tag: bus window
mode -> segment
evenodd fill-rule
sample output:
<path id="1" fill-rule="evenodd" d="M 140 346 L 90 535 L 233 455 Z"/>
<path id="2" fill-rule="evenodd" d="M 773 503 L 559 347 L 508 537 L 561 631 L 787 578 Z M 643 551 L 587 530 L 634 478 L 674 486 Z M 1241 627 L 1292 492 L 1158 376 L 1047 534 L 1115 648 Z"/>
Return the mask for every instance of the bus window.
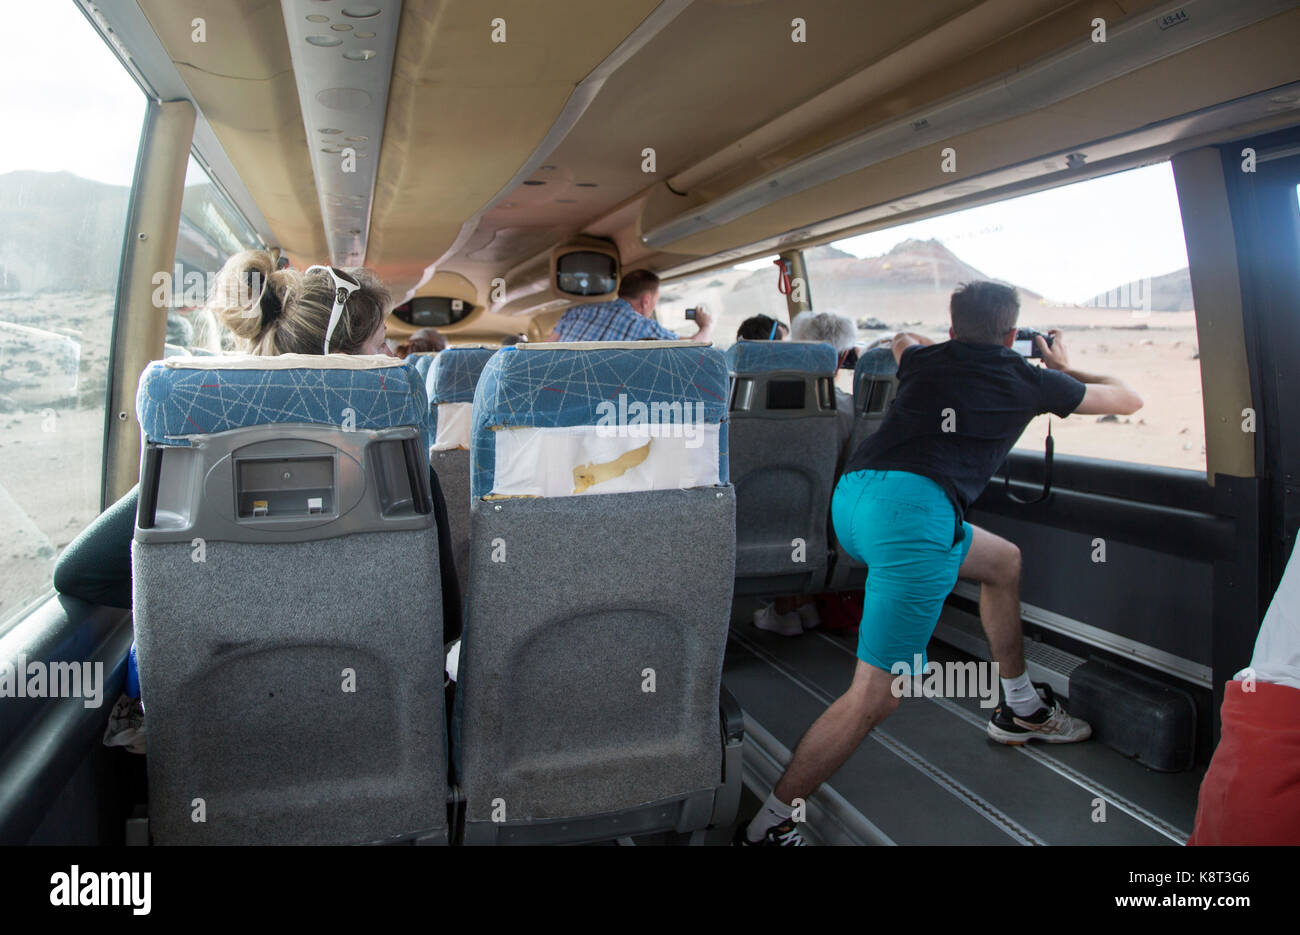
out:
<path id="1" fill-rule="evenodd" d="M 134 170 L 147 99 L 73 3 L 34 4 L 27 13 L 28 41 L 16 43 L 0 61 L 0 86 L 7 88 L 5 145 L 0 148 L 0 429 L 0 551 L 6 573 L 0 577 L 0 631 L 50 591 L 53 565 L 60 551 L 100 512 L 107 377 L 117 281 Z M 76 67 L 50 68 L 51 52 L 56 47 L 59 59 Z"/>
<path id="2" fill-rule="evenodd" d="M 816 310 L 844 312 L 856 320 L 863 343 L 902 329 L 947 339 L 949 295 L 959 283 L 990 278 L 1018 287 L 1021 301 L 1020 326 L 1045 332 L 1056 327 L 1063 332 L 1072 368 L 1122 377 L 1144 397 L 1144 408 L 1131 417 L 1098 416 L 1040 417 L 1031 422 L 1016 447 L 1042 451 L 1050 417 L 1056 452 L 1205 471 L 1205 438 L 1195 316 L 1180 212 L 1171 167 L 1161 163 L 862 235 L 804 251 Z"/>
<path id="3" fill-rule="evenodd" d="M 714 318 L 713 345 L 725 349 L 735 342 L 737 330 L 742 321 L 752 316 L 764 314 L 788 324 L 788 314 L 785 297 L 776 289 L 778 276 L 773 257 L 737 264 L 729 268 L 702 273 L 663 283 L 657 310 L 657 318 L 665 327 L 691 334 L 694 328 L 686 329 L 685 309 L 702 305 Z"/>
<path id="4" fill-rule="evenodd" d="M 167 343 L 171 354 L 181 350 L 218 353 L 232 348 L 232 335 L 204 309 L 216 274 L 231 255 L 246 249 L 262 249 L 265 245 L 249 223 L 215 183 L 192 154 L 187 169 L 175 260 L 168 276 L 157 278 L 155 298 L 168 305 Z"/>

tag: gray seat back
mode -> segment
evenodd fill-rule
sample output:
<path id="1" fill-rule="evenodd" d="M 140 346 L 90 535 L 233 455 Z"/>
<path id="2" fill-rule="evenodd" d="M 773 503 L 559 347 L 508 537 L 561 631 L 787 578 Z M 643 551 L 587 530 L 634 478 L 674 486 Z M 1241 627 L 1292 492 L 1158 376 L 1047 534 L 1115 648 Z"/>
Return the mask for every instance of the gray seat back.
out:
<path id="1" fill-rule="evenodd" d="M 786 594 L 822 590 L 827 570 L 827 532 L 830 500 L 840 448 L 833 381 L 838 357 L 830 344 L 774 341 L 740 341 L 727 350 L 727 360 L 732 379 L 730 410 L 730 446 L 731 472 L 737 499 L 737 593 Z"/>
<path id="2" fill-rule="evenodd" d="M 866 351 L 859 357 L 854 369 L 854 411 L 853 428 L 845 450 L 845 463 L 853 456 L 864 440 L 878 430 L 897 393 L 897 364 L 890 347 L 878 347 Z M 866 578 L 866 566 L 847 554 L 837 541 L 831 527 L 832 565 L 828 590 L 840 590 L 861 587 Z"/>
<path id="3" fill-rule="evenodd" d="M 350 369 L 339 363 L 249 369 L 247 359 L 179 358 L 151 365 L 142 376 L 137 405 L 146 441 L 133 555 L 134 611 L 142 694 L 147 712 L 151 830 L 157 843 L 347 843 L 446 838 L 446 780 L 441 599 L 437 537 L 427 467 L 427 401 L 415 370 L 399 366 Z M 391 580 L 395 562 L 405 570 L 400 582 Z"/>
<path id="4" fill-rule="evenodd" d="M 470 459 L 468 446 L 460 447 L 457 439 L 445 439 L 446 433 L 438 433 L 440 409 L 445 412 L 454 407 L 472 407 L 476 385 L 483 368 L 496 349 L 473 347 L 451 347 L 438 354 L 429 373 L 428 382 L 435 443 L 430 453 L 431 465 L 437 474 L 447 507 L 449 530 L 462 599 L 467 599 L 470 533 Z M 451 420 L 443 418 L 444 425 Z"/>
<path id="5" fill-rule="evenodd" d="M 891 348 L 883 347 L 869 349 L 860 356 L 854 368 L 854 425 L 847 448 L 847 456 L 851 457 L 864 440 L 878 429 L 897 393 L 897 364 Z"/>
<path id="6" fill-rule="evenodd" d="M 690 832 L 708 824 L 722 776 L 722 748 L 718 712 L 722 661 L 730 614 L 734 568 L 734 496 L 726 480 L 725 367 L 720 352 L 696 346 L 640 342 L 583 349 L 558 344 L 506 348 L 487 364 L 474 404 L 471 590 L 458 682 L 460 782 L 466 799 L 465 843 L 578 841 L 673 829 Z M 509 497 L 496 492 L 495 480 L 511 472 L 507 433 L 560 431 L 596 424 L 607 400 L 616 412 L 687 403 L 712 436 L 713 481 L 684 489 L 644 489 L 600 494 L 600 485 L 618 480 L 631 486 L 642 462 L 578 495 Z M 662 451 L 678 442 L 649 436 L 645 443 Z M 639 452 L 651 452 L 635 437 L 628 443 Z"/>

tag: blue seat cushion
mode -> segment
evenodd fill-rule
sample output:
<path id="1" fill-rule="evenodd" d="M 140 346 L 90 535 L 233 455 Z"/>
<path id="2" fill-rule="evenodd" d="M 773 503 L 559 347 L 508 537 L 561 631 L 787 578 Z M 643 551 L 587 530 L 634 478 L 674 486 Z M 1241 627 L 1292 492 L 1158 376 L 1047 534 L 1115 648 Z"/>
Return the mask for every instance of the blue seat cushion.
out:
<path id="1" fill-rule="evenodd" d="M 431 371 L 428 383 L 434 433 L 436 438 L 437 418 L 437 405 L 445 403 L 472 403 L 476 387 L 483 368 L 497 350 L 493 348 L 449 348 L 440 353 Z"/>
<path id="2" fill-rule="evenodd" d="M 434 365 L 431 398 L 431 403 L 473 402 L 475 389 L 485 364 L 497 351 L 493 348 L 449 348 L 441 353 Z"/>
<path id="3" fill-rule="evenodd" d="M 566 427 L 598 424 L 607 411 L 602 402 L 617 406 L 622 395 L 629 403 L 689 404 L 701 413 L 704 424 L 719 424 L 719 480 L 727 484 L 727 437 L 728 375 L 723 354 L 710 346 L 659 346 L 647 341 L 645 347 L 613 346 L 606 348 L 553 348 L 507 347 L 495 354 L 483 369 L 474 398 L 471 447 L 472 459 L 471 497 L 480 497 L 491 492 L 495 470 L 495 429 L 502 427 Z"/>
<path id="4" fill-rule="evenodd" d="M 855 366 L 853 382 L 855 406 L 860 409 L 866 405 L 866 384 L 874 380 L 896 377 L 898 366 L 891 347 L 879 347 L 869 349 L 861 354 Z"/>
<path id="5" fill-rule="evenodd" d="M 823 343 L 780 341 L 753 341 L 743 340 L 735 343 L 726 352 L 726 361 L 729 372 L 735 374 L 747 374 L 783 371 L 797 371 L 833 375 L 838 366 L 838 356 L 832 345 Z"/>
<path id="6" fill-rule="evenodd" d="M 427 378 L 437 356 L 437 352 L 419 352 L 410 354 L 405 358 L 407 365 L 413 365 L 418 373 L 423 377 Z"/>
<path id="7" fill-rule="evenodd" d="M 351 409 L 353 426 L 358 429 L 380 429 L 404 426 L 419 426 L 426 451 L 430 443 L 429 407 L 423 381 L 415 369 L 394 358 L 391 363 L 365 369 L 344 369 L 321 366 L 325 358 L 306 355 L 285 355 L 274 368 L 248 367 L 249 357 L 174 358 L 149 364 L 140 378 L 136 401 L 137 417 L 147 440 L 160 444 L 187 446 L 187 436 L 212 434 L 256 425 L 302 423 L 343 426 Z M 232 361 L 242 362 L 240 367 L 222 365 Z M 293 357 L 293 365 L 285 368 L 286 357 Z"/>

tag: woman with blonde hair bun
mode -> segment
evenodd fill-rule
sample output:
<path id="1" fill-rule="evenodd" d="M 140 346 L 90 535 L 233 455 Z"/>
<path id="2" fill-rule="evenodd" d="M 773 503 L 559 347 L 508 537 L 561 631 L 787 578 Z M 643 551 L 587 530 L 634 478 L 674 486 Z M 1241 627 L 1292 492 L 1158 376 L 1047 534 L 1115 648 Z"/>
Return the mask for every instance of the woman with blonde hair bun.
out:
<path id="1" fill-rule="evenodd" d="M 390 293 L 370 270 L 315 266 L 303 271 L 276 268 L 276 259 L 267 251 L 245 251 L 230 257 L 219 272 L 205 310 L 234 334 L 237 351 L 260 356 L 333 353 L 394 356 L 385 341 L 385 320 L 391 305 Z M 57 591 L 95 604 L 131 608 L 130 542 L 133 538 L 138 497 L 138 485 L 94 520 L 62 553 L 53 572 Z M 429 471 L 438 529 L 446 639 L 451 640 L 460 634 L 461 602 L 452 551 L 445 502 L 435 472 Z"/>
<path id="2" fill-rule="evenodd" d="M 393 355 L 385 340 L 385 320 L 392 303 L 390 293 L 370 270 L 314 266 L 303 272 L 290 268 L 278 269 L 270 252 L 249 250 L 230 257 L 220 271 L 206 309 L 233 334 L 240 350 L 257 355 L 342 353 L 356 355 Z M 340 315 L 332 315 L 341 295 Z"/>

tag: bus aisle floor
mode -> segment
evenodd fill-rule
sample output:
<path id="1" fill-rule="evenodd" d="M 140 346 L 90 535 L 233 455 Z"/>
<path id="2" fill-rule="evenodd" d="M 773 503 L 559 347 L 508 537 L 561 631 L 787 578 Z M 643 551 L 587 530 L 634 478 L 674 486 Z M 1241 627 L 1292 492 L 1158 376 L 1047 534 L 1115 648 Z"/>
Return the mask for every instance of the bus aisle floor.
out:
<path id="1" fill-rule="evenodd" d="M 823 789 L 810 799 L 806 837 L 826 843 L 1175 845 L 1184 843 L 1192 826 L 1202 767 L 1183 773 L 1156 773 L 1095 741 L 1071 745 L 1008 747 L 989 740 L 983 730 L 990 713 L 975 692 L 963 697 L 906 698 L 885 724 L 873 731 Z M 723 683 L 735 694 L 746 714 L 745 788 L 759 801 L 764 798 L 803 733 L 850 682 L 855 665 L 856 636 L 812 631 L 791 639 L 754 628 L 751 601 L 736 600 Z M 974 662 L 974 657 L 934 640 L 927 650 L 931 662 Z M 740 809 L 746 820 L 757 808 L 757 800 Z"/>

